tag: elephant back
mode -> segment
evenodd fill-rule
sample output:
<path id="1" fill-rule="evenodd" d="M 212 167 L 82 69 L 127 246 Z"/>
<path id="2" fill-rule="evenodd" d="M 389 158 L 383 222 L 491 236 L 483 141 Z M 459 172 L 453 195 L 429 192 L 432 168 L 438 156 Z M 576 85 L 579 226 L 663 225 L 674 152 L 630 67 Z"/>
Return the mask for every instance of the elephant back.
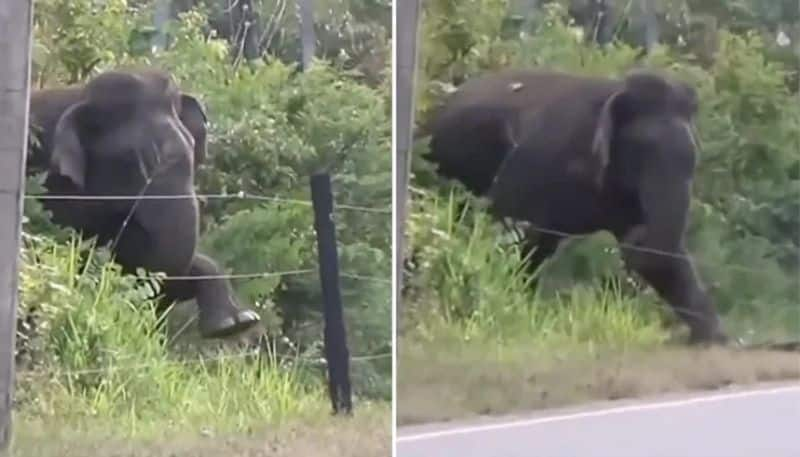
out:
<path id="1" fill-rule="evenodd" d="M 503 71 L 471 79 L 460 86 L 436 112 L 428 129 L 431 133 L 430 151 L 423 157 L 437 165 L 437 172 L 444 177 L 458 180 L 478 196 L 486 196 L 509 156 L 527 136 L 535 134 L 542 120 L 553 114 L 573 110 L 572 104 L 578 102 L 577 110 L 585 110 L 584 104 L 577 95 L 592 86 L 601 100 L 612 92 L 619 83 L 612 80 L 602 80 L 550 71 L 518 69 Z M 563 124 L 555 126 L 558 131 L 569 126 Z"/>

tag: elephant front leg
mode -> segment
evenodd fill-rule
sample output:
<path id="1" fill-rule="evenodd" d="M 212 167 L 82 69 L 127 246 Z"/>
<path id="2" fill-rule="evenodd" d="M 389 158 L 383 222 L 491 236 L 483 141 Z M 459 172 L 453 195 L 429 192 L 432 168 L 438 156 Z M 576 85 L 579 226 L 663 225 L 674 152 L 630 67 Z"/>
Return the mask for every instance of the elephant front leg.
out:
<path id="1" fill-rule="evenodd" d="M 260 319 L 257 313 L 251 310 L 241 308 L 237 302 L 229 280 L 225 278 L 222 269 L 210 258 L 201 254 L 195 254 L 191 263 L 187 279 L 167 281 L 165 292 L 167 300 L 184 300 L 194 298 L 197 302 L 199 313 L 199 328 L 202 338 L 222 338 L 242 333 L 257 324 Z"/>
<path id="2" fill-rule="evenodd" d="M 652 162 L 645 164 L 639 187 L 639 199 L 643 215 L 641 227 L 629 227 L 623 238 L 636 244 L 634 248 L 622 247 L 624 261 L 648 282 L 662 298 L 669 303 L 676 313 L 690 328 L 690 343 L 725 343 L 728 339 L 724 332 L 717 312 L 710 296 L 700 279 L 685 244 L 691 198 L 691 180 L 694 164 L 694 160 L 687 160 L 688 154 L 680 155 L 677 150 L 675 154 L 667 154 L 670 160 L 661 160 L 661 156 L 656 155 Z"/>
<path id="3" fill-rule="evenodd" d="M 649 248 L 647 228 L 642 224 L 632 228 L 622 236 L 618 236 L 624 262 L 627 268 L 636 272 L 654 289 L 661 298 L 669 303 L 676 313 L 690 327 L 690 343 L 726 343 L 728 339 L 723 330 L 719 316 L 706 289 L 701 283 L 690 256 L 682 243 L 674 252 L 665 252 Z"/>

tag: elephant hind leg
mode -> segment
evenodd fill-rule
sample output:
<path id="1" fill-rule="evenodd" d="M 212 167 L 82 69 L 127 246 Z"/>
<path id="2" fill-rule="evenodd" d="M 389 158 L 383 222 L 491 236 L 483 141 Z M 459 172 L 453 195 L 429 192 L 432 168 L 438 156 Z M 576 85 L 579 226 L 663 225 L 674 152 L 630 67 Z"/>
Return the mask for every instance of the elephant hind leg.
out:
<path id="1" fill-rule="evenodd" d="M 530 229 L 526 231 L 524 240 L 522 241 L 521 254 L 526 261 L 526 268 L 529 274 L 533 275 L 538 279 L 538 272 L 541 265 L 556 252 L 564 237 L 560 235 L 549 233 L 537 233 L 535 229 Z"/>
<path id="2" fill-rule="evenodd" d="M 701 283 L 688 252 L 682 245 L 670 253 L 652 252 L 647 249 L 649 245 L 646 227 L 641 224 L 630 229 L 622 236 L 617 236 L 621 246 L 622 256 L 627 268 L 636 272 L 652 287 L 662 299 L 668 302 L 678 316 L 690 327 L 690 343 L 724 343 L 728 340 L 722 328 L 719 316 L 708 293 Z"/>
<path id="3" fill-rule="evenodd" d="M 220 268 L 210 257 L 197 253 L 193 258 L 185 279 L 165 280 L 165 300 L 170 302 L 196 299 L 199 312 L 199 326 L 201 335 L 205 338 L 222 338 L 238 334 L 249 329 L 258 323 L 260 319 L 256 312 L 241 308 L 238 304 L 229 281 Z"/>

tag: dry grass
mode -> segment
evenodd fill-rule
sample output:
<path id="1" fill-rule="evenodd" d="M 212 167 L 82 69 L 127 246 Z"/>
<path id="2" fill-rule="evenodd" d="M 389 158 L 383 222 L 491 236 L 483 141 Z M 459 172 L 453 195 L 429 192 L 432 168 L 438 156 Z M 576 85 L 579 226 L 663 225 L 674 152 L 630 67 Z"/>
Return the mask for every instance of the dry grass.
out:
<path id="1" fill-rule="evenodd" d="M 136 441 L 113 439 L 93 427 L 91 434 L 77 433 L 58 426 L 29 423 L 20 423 L 16 432 L 14 456 L 19 457 L 250 457 L 318 457 L 326 456 L 359 457 L 385 457 L 391 455 L 391 410 L 386 406 L 357 410 L 352 418 L 332 417 L 320 418 L 312 422 L 283 426 L 275 430 L 254 432 L 245 437 L 230 437 L 216 436 L 202 431 L 195 436 L 186 436 Z"/>
<path id="2" fill-rule="evenodd" d="M 669 348 L 625 353 L 597 353 L 593 356 L 569 354 L 537 353 L 534 349 L 493 351 L 477 348 L 439 350 L 420 347 L 401 351 L 398 363 L 397 409 L 398 425 L 467 418 L 478 415 L 492 415 L 571 405 L 587 401 L 620 399 L 668 393 L 713 389 L 734 384 L 747 384 L 800 378 L 800 354 L 795 352 L 741 351 L 720 348 L 708 349 Z"/>

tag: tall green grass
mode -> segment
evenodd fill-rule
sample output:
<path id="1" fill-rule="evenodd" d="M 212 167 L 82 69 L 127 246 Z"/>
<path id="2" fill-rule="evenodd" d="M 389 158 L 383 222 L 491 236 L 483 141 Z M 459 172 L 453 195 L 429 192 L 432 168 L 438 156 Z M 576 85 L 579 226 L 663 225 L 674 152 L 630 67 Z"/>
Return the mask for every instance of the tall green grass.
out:
<path id="1" fill-rule="evenodd" d="M 567 242 L 534 276 L 527 273 L 518 246 L 507 242 L 508 232 L 484 211 L 484 203 L 468 194 L 458 184 L 445 191 L 416 191 L 409 231 L 415 266 L 408 279 L 410 285 L 406 293 L 407 313 L 419 339 L 458 335 L 463 339 L 502 341 L 520 340 L 526 344 L 618 347 L 647 346 L 680 340 L 685 337 L 687 330 L 668 305 L 643 283 L 637 289 L 629 287 L 635 279 L 622 270 L 617 249 L 600 235 L 583 240 Z M 773 306 L 754 309 L 742 306 L 729 308 L 719 307 L 728 332 L 746 343 L 787 339 L 797 334 L 797 307 Z M 582 264 L 589 264 L 580 275 L 576 272 Z"/>
<path id="2" fill-rule="evenodd" d="M 601 287 L 595 282 L 581 284 L 549 294 L 540 293 L 531 284 L 534 278 L 525 271 L 523 258 L 515 245 L 503 245 L 504 230 L 480 209 L 480 204 L 455 187 L 445 196 L 423 192 L 416 196 L 410 227 L 410 235 L 416 268 L 410 275 L 407 293 L 408 313 L 416 337 L 426 339 L 456 335 L 467 340 L 486 339 L 498 342 L 523 341 L 531 345 L 565 345 L 640 346 L 663 343 L 669 336 L 662 324 L 660 306 L 652 306 L 652 296 L 627 296 L 618 283 Z"/>
<path id="3" fill-rule="evenodd" d="M 17 412 L 21 421 L 51 423 L 78 430 L 91 428 L 99 421 L 109 425 L 109 433 L 125 436 L 136 436 L 196 430 L 200 427 L 223 431 L 245 431 L 254 426 L 273 425 L 292 419 L 317 416 L 328 408 L 317 367 L 306 366 L 299 361 L 282 359 L 270 354 L 244 358 L 240 353 L 221 352 L 214 357 L 199 358 L 195 355 L 182 355 L 171 349 L 170 342 L 159 325 L 150 295 L 159 288 L 157 281 L 143 282 L 121 274 L 118 266 L 108 262 L 107 252 L 95 250 L 73 238 L 66 244 L 26 235 L 21 272 L 21 291 L 20 322 L 35 322 L 35 326 L 20 325 Z"/>

